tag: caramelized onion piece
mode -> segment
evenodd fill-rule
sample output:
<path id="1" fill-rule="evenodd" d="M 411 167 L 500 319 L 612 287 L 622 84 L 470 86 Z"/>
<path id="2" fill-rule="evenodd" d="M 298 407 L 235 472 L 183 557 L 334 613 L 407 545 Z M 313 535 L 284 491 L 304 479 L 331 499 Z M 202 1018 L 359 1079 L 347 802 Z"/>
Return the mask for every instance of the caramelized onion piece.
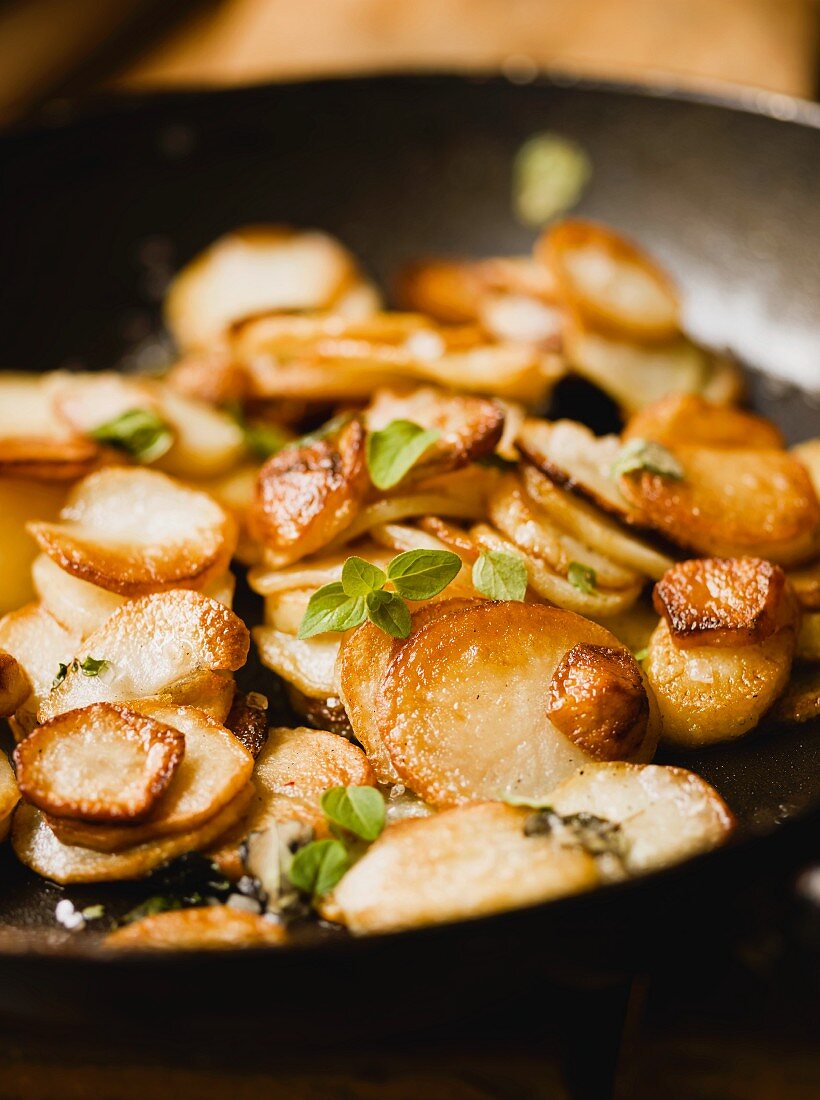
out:
<path id="1" fill-rule="evenodd" d="M 652 440 L 665 446 L 688 444 L 696 446 L 765 449 L 783 449 L 783 436 L 774 424 L 762 417 L 747 411 L 712 403 L 697 395 L 684 393 L 675 393 L 645 408 L 630 419 L 623 433 L 623 440 L 635 438 Z"/>
<path id="2" fill-rule="evenodd" d="M 46 813 L 93 822 L 135 822 L 145 819 L 168 786 L 185 752 L 185 737 L 179 731 L 137 712 L 110 703 L 99 703 L 65 713 L 42 725 L 17 746 L 14 756 L 20 790 L 27 799 Z"/>
<path id="3" fill-rule="evenodd" d="M 283 944 L 287 938 L 284 927 L 259 914 L 233 908 L 226 905 L 210 905 L 158 913 L 130 923 L 109 934 L 104 941 L 107 947 L 123 950 L 222 950 L 228 948 L 274 946 Z"/>

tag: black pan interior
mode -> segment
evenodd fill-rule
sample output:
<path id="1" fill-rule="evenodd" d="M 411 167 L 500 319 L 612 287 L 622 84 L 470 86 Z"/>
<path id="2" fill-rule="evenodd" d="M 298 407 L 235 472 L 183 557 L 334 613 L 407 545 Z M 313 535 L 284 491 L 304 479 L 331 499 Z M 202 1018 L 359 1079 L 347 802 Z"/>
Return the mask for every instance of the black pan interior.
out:
<path id="1" fill-rule="evenodd" d="M 815 317 L 820 294 L 819 113 L 808 105 L 786 104 L 791 121 L 765 114 L 773 102 L 782 115 L 785 101 L 760 101 L 761 114 L 708 101 L 662 97 L 637 90 L 545 80 L 519 87 L 500 79 L 389 77 L 132 99 L 75 110 L 60 104 L 33 129 L 3 138 L 0 181 L 3 367 L 17 369 L 150 365 L 161 343 L 160 298 L 170 273 L 219 234 L 239 224 L 270 221 L 321 227 L 340 236 L 385 286 L 402 262 L 424 253 L 501 254 L 529 250 L 534 232 L 516 220 L 511 202 L 512 162 L 520 144 L 535 133 L 551 130 L 581 143 L 594 171 L 577 210 L 632 233 L 669 266 L 687 292 L 692 330 L 744 351 L 751 368 L 776 368 L 786 341 L 797 341 L 815 367 L 815 390 L 820 389 L 820 334 Z M 820 745 L 817 727 L 804 726 L 679 759 L 717 785 L 749 832 L 764 835 L 790 817 L 804 839 L 820 807 Z M 60 891 L 21 870 L 6 849 L 1 853 L 0 930 L 54 929 L 53 909 Z M 792 442 L 818 433 L 818 396 L 749 370 L 751 402 L 776 421 Z M 273 674 L 253 666 L 243 679 L 275 700 L 278 720 L 290 717 Z M 71 894 L 107 902 L 113 914 L 133 903 L 133 890 L 96 888 Z M 741 859 L 720 854 L 695 863 L 730 875 Z M 616 896 L 648 898 L 655 878 L 622 889 Z M 490 936 L 516 926 L 503 920 L 478 922 Z M 751 301 L 755 312 L 754 347 L 742 325 Z M 691 871 L 664 878 L 692 889 Z M 253 598 L 248 593 L 238 610 L 253 617 Z"/>

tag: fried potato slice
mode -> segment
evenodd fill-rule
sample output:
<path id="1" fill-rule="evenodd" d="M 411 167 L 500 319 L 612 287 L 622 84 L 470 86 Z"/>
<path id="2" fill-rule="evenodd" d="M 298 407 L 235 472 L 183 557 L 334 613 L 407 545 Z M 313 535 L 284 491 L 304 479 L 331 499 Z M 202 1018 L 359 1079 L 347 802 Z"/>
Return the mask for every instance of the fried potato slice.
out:
<path id="1" fill-rule="evenodd" d="M 764 449 L 782 449 L 785 443 L 778 428 L 768 420 L 750 412 L 713 403 L 696 394 L 688 393 L 674 393 L 644 408 L 629 420 L 622 435 L 624 441 L 635 438 L 652 440 L 665 446 L 684 444 L 696 446 Z"/>
<path id="2" fill-rule="evenodd" d="M 685 748 L 695 748 L 740 737 L 756 726 L 766 711 L 773 705 L 788 683 L 796 642 L 796 626 L 784 626 L 758 645 L 744 645 L 738 648 L 703 646 L 681 648 L 674 642 L 667 621 L 662 618 L 652 637 L 643 669 L 653 689 L 662 718 L 664 741 Z"/>
<path id="3" fill-rule="evenodd" d="M 439 437 L 405 477 L 404 481 L 416 481 L 431 474 L 450 471 L 493 453 L 503 434 L 505 419 L 504 407 L 499 403 L 479 397 L 451 395 L 430 387 L 421 387 L 410 391 L 382 389 L 375 394 L 365 413 L 366 425 L 369 431 L 378 431 L 388 426 L 392 421 L 405 420 L 439 433 Z"/>
<path id="4" fill-rule="evenodd" d="M 820 559 L 801 569 L 787 570 L 787 577 L 800 605 L 804 608 L 810 610 L 820 610 Z"/>
<path id="5" fill-rule="evenodd" d="M 257 482 L 255 502 L 251 517 L 252 531 L 276 558 L 277 564 L 284 565 L 314 552 L 328 543 L 350 524 L 361 505 L 370 485 L 365 458 L 365 430 L 360 420 L 354 419 L 344 424 L 334 436 L 320 438 L 299 447 L 286 448 L 269 459 L 260 471 Z"/>
<path id="6" fill-rule="evenodd" d="M 791 453 L 807 470 L 815 488 L 815 492 L 820 496 L 820 439 L 810 439 L 793 448 Z"/>
<path id="7" fill-rule="evenodd" d="M 184 753 L 165 788 L 153 802 L 149 813 L 133 823 L 99 822 L 79 820 L 79 815 L 63 816 L 48 812 L 46 821 L 62 842 L 105 852 L 120 851 L 148 841 L 195 830 L 232 802 L 250 781 L 253 768 L 253 757 L 230 731 L 196 708 L 166 705 L 141 701 L 133 707 L 134 711 L 162 727 L 170 728 L 184 744 Z"/>
<path id="8" fill-rule="evenodd" d="M 108 591 L 131 597 L 169 588 L 200 587 L 227 569 L 237 538 L 235 522 L 211 497 L 183 486 L 156 471 L 130 468 L 114 468 L 93 474 L 74 489 L 62 511 L 60 523 L 34 522 L 28 527 L 43 552 L 68 573 Z"/>
<path id="9" fill-rule="evenodd" d="M 256 760 L 253 777 L 256 794 L 246 817 L 224 837 L 218 848 L 208 854 L 232 878 L 242 873 L 238 846 L 250 833 L 263 831 L 273 824 L 295 821 L 311 826 L 319 837 L 328 835 L 329 827 L 319 804 L 324 791 L 341 786 L 367 786 L 376 784 L 375 775 L 363 751 L 342 735 L 303 727 L 292 729 L 277 727 L 270 730 L 268 740 Z"/>
<path id="10" fill-rule="evenodd" d="M 218 840 L 246 811 L 253 794 L 253 786 L 249 783 L 221 810 L 196 829 L 139 844 L 119 852 L 104 852 L 62 843 L 47 823 L 41 811 L 26 802 L 21 803 L 15 812 L 12 827 L 12 844 L 19 861 L 45 878 L 61 884 L 104 882 L 142 878 L 169 861 L 187 852 L 204 850 Z"/>
<path id="11" fill-rule="evenodd" d="M 637 874 L 658 869 L 711 849 L 725 841 L 734 829 L 734 818 L 718 792 L 699 776 L 682 768 L 610 762 L 591 764 L 556 788 L 550 796 L 550 807 L 562 817 L 588 813 L 617 826 L 622 844 L 621 857 L 628 874 Z"/>
<path id="12" fill-rule="evenodd" d="M 9 613 L 0 620 L 0 649 L 10 654 L 23 669 L 32 691 L 19 706 L 11 723 L 15 736 L 19 739 L 37 725 L 37 713 L 42 701 L 50 691 L 61 664 L 69 664 L 81 640 L 77 636 L 66 630 L 49 614 L 37 604 L 29 604 L 17 611 Z"/>
<path id="13" fill-rule="evenodd" d="M 226 905 L 212 905 L 163 912 L 140 919 L 109 933 L 104 943 L 108 947 L 123 950 L 200 950 L 281 945 L 287 937 L 283 926 L 259 914 L 233 908 Z"/>
<path id="14" fill-rule="evenodd" d="M 592 327 L 616 337 L 648 342 L 667 340 L 675 336 L 680 327 L 680 307 L 676 288 L 667 274 L 639 247 L 610 228 L 593 222 L 573 219 L 557 223 L 547 230 L 536 246 L 536 258 L 546 266 L 554 278 L 560 300 L 583 318 Z"/>
<path id="15" fill-rule="evenodd" d="M 243 693 L 237 692 L 224 724 L 256 760 L 268 737 L 268 701 L 266 697 L 257 692 Z"/>
<path id="16" fill-rule="evenodd" d="M 562 732 L 547 713 L 550 680 L 569 651 L 583 643 L 612 650 L 641 676 L 641 691 L 647 695 L 643 677 L 627 649 L 604 628 L 568 611 L 536 604 L 480 601 L 432 620 L 402 646 L 382 679 L 378 711 L 379 732 L 396 770 L 414 792 L 435 807 L 509 796 L 538 799 L 591 758 L 651 759 L 658 734 L 657 713 L 636 715 L 636 723 L 645 726 L 643 736 L 633 736 L 630 729 L 611 736 L 603 730 L 594 755 L 570 733 Z M 591 679 L 599 690 L 595 707 L 604 710 L 623 694 L 623 681 L 603 671 Z"/>
<path id="17" fill-rule="evenodd" d="M 22 666 L 15 657 L 0 649 L 0 717 L 7 717 L 13 714 L 19 708 L 32 692 L 31 682 Z"/>
<path id="18" fill-rule="evenodd" d="M 17 746 L 14 756 L 19 788 L 26 799 L 48 814 L 93 822 L 138 822 L 146 817 L 166 790 L 185 753 L 185 736 L 178 730 L 125 707 L 107 703 L 98 703 L 81 709 L 64 713 L 39 727 Z"/>
<path id="19" fill-rule="evenodd" d="M 682 479 L 672 479 L 644 469 L 623 474 L 617 479 L 622 494 L 644 522 L 680 546 L 700 554 L 726 557 L 757 556 L 783 564 L 800 563 L 815 554 L 820 536 L 820 504 L 804 468 L 788 453 L 776 450 L 678 446 L 672 452 L 685 473 Z"/>
<path id="20" fill-rule="evenodd" d="M 150 702 L 170 706 L 195 707 L 219 723 L 224 724 L 232 706 L 236 692 L 236 685 L 231 672 L 221 671 L 201 670 L 170 684 L 162 691 L 150 697 Z"/>
<path id="21" fill-rule="evenodd" d="M 13 478 L 0 478 L 0 514 L 2 521 L 0 528 L 0 559 L 4 565 L 0 573 L 0 615 L 17 609 L 34 598 L 35 593 L 31 578 L 31 566 L 37 554 L 37 548 L 26 529 L 26 524 L 33 520 L 50 521 L 56 519 L 64 502 L 66 490 L 63 484 L 48 484 Z"/>
<path id="22" fill-rule="evenodd" d="M 20 798 L 20 794 L 13 769 L 4 753 L 0 753 L 0 840 L 4 839 L 7 832 L 9 819 Z"/>
<path id="23" fill-rule="evenodd" d="M 820 613 L 814 612 L 802 615 L 798 638 L 796 655 L 799 660 L 810 662 L 820 662 Z"/>
<path id="24" fill-rule="evenodd" d="M 328 918 L 345 924 L 355 934 L 396 931 L 449 921 L 476 917 L 537 903 L 589 889 L 600 882 L 595 860 L 579 847 L 564 847 L 550 836 L 525 836 L 524 827 L 529 811 L 496 803 L 455 808 L 433 816 L 412 819 L 389 826 L 323 903 L 321 911 Z"/>
<path id="25" fill-rule="evenodd" d="M 393 765 L 381 736 L 376 710 L 381 691 L 381 682 L 391 663 L 408 639 L 394 639 L 369 621 L 344 636 L 339 647 L 334 679 L 338 685 L 339 695 L 349 718 L 354 734 L 365 750 L 379 782 L 387 784 L 400 783 L 400 778 Z M 430 622 L 455 610 L 469 606 L 468 600 L 447 598 L 426 605 L 413 612 L 411 638 Z"/>
<path id="26" fill-rule="evenodd" d="M 497 296 L 514 296 L 538 302 L 554 302 L 556 292 L 555 281 L 547 268 L 527 256 L 490 258 L 478 260 L 432 258 L 414 262 L 402 268 L 396 281 L 396 297 L 401 307 L 419 312 L 445 323 L 462 323 L 480 319 L 487 298 Z"/>
<path id="27" fill-rule="evenodd" d="M 327 584 L 340 580 L 344 563 L 350 555 L 350 550 L 355 549 L 355 554 L 384 570 L 394 555 L 374 542 L 368 540 L 341 552 L 324 552 L 320 555 L 280 568 L 256 567 L 249 572 L 248 579 L 251 589 L 265 597 L 299 589 L 308 589 L 312 591 Z"/>
<path id="28" fill-rule="evenodd" d="M 553 521 L 583 543 L 607 558 L 636 572 L 657 580 L 674 564 L 673 559 L 655 548 L 636 534 L 610 518 L 593 505 L 572 492 L 557 485 L 532 465 L 525 464 L 520 473 L 526 492 Z"/>
<path id="29" fill-rule="evenodd" d="M 730 559 L 705 558 L 678 563 L 655 585 L 653 600 L 656 611 L 666 619 L 674 644 L 684 648 L 707 645 L 735 648 L 760 643 L 783 624 L 784 616 L 794 621 L 791 595 L 787 593 L 785 575 L 780 567 L 762 559 L 746 557 Z"/>
<path id="30" fill-rule="evenodd" d="M 264 225 L 239 228 L 224 235 L 193 259 L 175 278 L 164 302 L 165 320 L 180 348 L 205 347 L 217 340 L 235 321 L 265 311 L 291 311 L 341 308 L 363 316 L 378 308 L 378 295 L 361 276 L 353 256 L 334 238 L 320 231 L 301 231 L 282 226 Z M 354 297 L 349 293 L 356 287 L 367 292 Z"/>
<path id="31" fill-rule="evenodd" d="M 324 700 L 335 694 L 334 669 L 339 646 L 340 634 L 330 633 L 306 639 L 301 639 L 291 634 L 266 626 L 254 627 L 252 631 L 261 662 L 288 682 L 294 684 L 305 695 L 311 698 Z"/>
<path id="32" fill-rule="evenodd" d="M 86 675 L 80 667 L 70 667 L 64 680 L 43 699 L 39 719 L 44 721 L 66 711 L 98 701 L 123 702 L 160 695 L 198 672 L 233 672 L 244 664 L 249 646 L 249 633 L 241 620 L 223 605 L 197 592 L 186 590 L 173 590 L 129 601 L 111 615 L 101 628 L 91 634 L 74 654 L 81 663 L 86 655 L 108 663 L 101 675 Z"/>
<path id="33" fill-rule="evenodd" d="M 769 714 L 777 723 L 800 723 L 811 720 L 820 716 L 820 665 L 797 665 L 794 670 L 788 685 Z"/>

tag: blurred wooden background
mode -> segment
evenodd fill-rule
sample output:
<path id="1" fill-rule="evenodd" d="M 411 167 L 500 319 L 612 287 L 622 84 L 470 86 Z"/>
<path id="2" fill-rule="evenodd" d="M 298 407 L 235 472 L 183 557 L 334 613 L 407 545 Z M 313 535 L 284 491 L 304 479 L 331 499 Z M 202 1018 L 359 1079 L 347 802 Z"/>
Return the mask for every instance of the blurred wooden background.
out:
<path id="1" fill-rule="evenodd" d="M 17 118 L 50 96 L 78 93 L 104 84 L 135 88 L 240 83 L 346 72 L 422 67 L 525 70 L 529 66 L 552 66 L 575 72 L 654 79 L 667 77 L 686 84 L 725 81 L 810 97 L 817 91 L 818 6 L 814 0 L 173 0 L 0 0 L 0 117 Z"/>

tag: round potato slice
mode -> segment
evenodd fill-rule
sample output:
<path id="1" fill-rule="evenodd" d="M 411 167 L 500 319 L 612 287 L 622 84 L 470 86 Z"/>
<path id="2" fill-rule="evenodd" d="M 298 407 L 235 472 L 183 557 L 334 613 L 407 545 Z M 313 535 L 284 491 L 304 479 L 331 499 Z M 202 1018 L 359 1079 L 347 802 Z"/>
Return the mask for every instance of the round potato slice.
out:
<path id="1" fill-rule="evenodd" d="M 131 597 L 169 588 L 200 587 L 226 570 L 238 538 L 234 521 L 210 496 L 184 487 L 156 471 L 131 468 L 111 468 L 86 478 L 72 493 L 61 513 L 61 523 L 30 523 L 29 528 L 44 553 L 69 574 L 117 594 Z"/>
<path id="2" fill-rule="evenodd" d="M 223 605 L 197 592 L 175 589 L 127 602 L 110 616 L 75 652 L 77 659 L 68 669 L 64 680 L 42 699 L 39 718 L 44 721 L 66 711 L 98 701 L 123 702 L 161 694 L 187 678 L 204 671 L 234 671 L 244 665 L 249 645 L 249 633 L 241 620 Z M 106 662 L 98 675 L 89 675 L 82 666 L 86 657 Z"/>
<path id="3" fill-rule="evenodd" d="M 271 669 L 288 682 L 295 685 L 302 693 L 310 698 L 325 700 L 336 693 L 334 673 L 340 638 L 339 633 L 329 633 L 307 639 L 303 639 L 268 626 L 254 627 L 252 632 L 262 664 Z"/>
<path id="4" fill-rule="evenodd" d="M 820 662 L 820 613 L 812 612 L 802 615 L 798 638 L 796 655 L 798 659 L 807 662 Z"/>
<path id="5" fill-rule="evenodd" d="M 135 711 L 109 703 L 97 703 L 85 708 L 65 713 L 38 728 L 16 747 L 14 759 L 21 793 L 32 803 L 48 814 L 93 822 L 136 822 L 145 819 L 167 788 L 185 752 L 185 738 L 181 732 Z"/>
<path id="6" fill-rule="evenodd" d="M 360 421 L 353 419 L 341 427 L 334 436 L 320 438 L 299 447 L 286 448 L 268 460 L 259 472 L 255 503 L 251 518 L 252 530 L 274 556 L 278 565 L 285 565 L 318 550 L 348 526 L 358 510 L 370 485 L 365 458 L 365 430 Z"/>
<path id="7" fill-rule="evenodd" d="M 536 255 L 547 267 L 555 280 L 560 300 L 584 318 L 591 326 L 615 336 L 642 341 L 669 340 L 680 328 L 680 308 L 676 289 L 667 274 L 633 243 L 607 227 L 592 222 L 572 219 L 561 222 L 549 228 L 536 246 Z"/>
<path id="8" fill-rule="evenodd" d="M 782 449 L 784 445 L 783 436 L 774 424 L 762 417 L 747 411 L 712 403 L 697 395 L 689 393 L 674 393 L 645 408 L 630 419 L 623 433 L 624 441 L 635 438 L 652 440 L 665 446 L 684 444 L 697 446 L 764 449 Z"/>
<path id="9" fill-rule="evenodd" d="M 148 916 L 117 929 L 106 937 L 105 946 L 122 950 L 201 950 L 280 945 L 286 941 L 286 934 L 283 926 L 259 914 L 233 908 L 226 905 L 211 906 L 174 910 Z"/>
<path id="10" fill-rule="evenodd" d="M 253 767 L 253 757 L 231 732 L 196 708 L 154 704 L 144 701 L 133 706 L 157 724 L 171 728 L 184 745 L 184 754 L 160 798 L 154 799 L 148 815 L 141 815 L 138 824 L 120 824 L 87 823 L 62 815 L 57 819 L 52 809 L 47 821 L 60 840 L 67 844 L 78 845 L 105 852 L 115 852 L 152 840 L 197 829 L 232 801 L 250 780 Z"/>
<path id="11" fill-rule="evenodd" d="M 744 645 L 738 648 L 703 646 L 681 648 L 674 641 L 667 622 L 662 618 L 653 635 L 643 667 L 654 692 L 662 719 L 664 741 L 681 747 L 694 748 L 739 737 L 755 727 L 785 688 L 789 678 L 796 644 L 795 626 L 785 626 L 757 645 Z"/>
<path id="12" fill-rule="evenodd" d="M 11 815 L 20 799 L 20 794 L 13 769 L 4 753 L 0 753 L 0 840 L 4 838 L 8 830 L 8 825 Z"/>
<path id="13" fill-rule="evenodd" d="M 802 723 L 820 716 L 820 666 L 814 664 L 810 665 L 797 665 L 785 690 L 778 700 L 770 714 L 773 719 L 780 723 Z"/>
<path id="14" fill-rule="evenodd" d="M 21 702 L 12 723 L 16 738 L 24 736 L 37 724 L 38 709 L 50 691 L 61 666 L 70 662 L 80 643 L 79 637 L 63 628 L 50 614 L 37 604 L 30 604 L 0 619 L 0 649 L 10 654 L 22 668 L 31 687 L 31 693 Z"/>
<path id="15" fill-rule="evenodd" d="M 679 444 L 672 452 L 683 470 L 683 478 L 672 478 L 644 469 L 622 474 L 619 479 L 620 490 L 645 523 L 680 545 L 699 554 L 729 557 L 753 555 L 783 564 L 800 563 L 815 554 L 820 538 L 820 504 L 804 467 L 788 453 L 776 450 L 700 447 Z"/>
<path id="16" fill-rule="evenodd" d="M 536 604 L 483 601 L 432 620 L 402 646 L 383 678 L 378 709 L 379 730 L 394 767 L 410 788 L 427 802 L 439 806 L 511 796 L 540 799 L 587 760 L 608 758 L 651 759 L 658 736 L 657 716 L 650 706 L 641 672 L 626 648 L 606 629 L 571 612 Z M 578 720 L 563 731 L 548 713 L 552 680 L 564 660 L 581 645 L 599 647 L 599 659 L 577 668 L 574 711 Z M 611 661 L 619 661 L 634 678 L 626 690 L 638 709 L 624 708 L 624 676 L 612 674 Z M 612 707 L 625 717 L 616 730 L 606 728 L 601 717 Z"/>
<path id="17" fill-rule="evenodd" d="M 563 847 L 550 836 L 527 836 L 523 830 L 530 811 L 495 803 L 456 808 L 436 815 L 404 821 L 388 827 L 357 864 L 347 873 L 321 907 L 324 916 L 343 923 L 355 934 L 394 931 L 485 915 L 546 901 L 597 886 L 600 879 L 595 860 L 579 847 Z"/>
<path id="18" fill-rule="evenodd" d="M 791 453 L 807 470 L 817 493 L 820 495 L 820 439 L 810 439 L 793 448 Z"/>
<path id="19" fill-rule="evenodd" d="M 22 704 L 32 692 L 31 683 L 25 671 L 16 658 L 0 649 L 0 717 L 7 717 L 13 714 Z"/>
<path id="20" fill-rule="evenodd" d="M 820 559 L 802 569 L 788 570 L 787 576 L 793 590 L 801 606 L 810 611 L 820 610 Z"/>
<path id="21" fill-rule="evenodd" d="M 194 830 L 135 845 L 120 852 L 103 852 L 62 843 L 49 826 L 39 809 L 23 801 L 15 812 L 12 827 L 12 846 L 21 862 L 45 878 L 60 884 L 104 882 L 142 878 L 169 861 L 187 852 L 204 850 L 211 845 L 245 813 L 253 794 L 253 787 L 249 782 L 229 804 Z"/>
<path id="22" fill-rule="evenodd" d="M 550 808 L 563 817 L 589 813 L 618 827 L 621 843 L 620 854 L 628 874 L 642 873 L 664 867 L 715 847 L 727 839 L 734 827 L 734 818 L 721 797 L 704 779 L 682 768 L 612 762 L 587 765 L 582 771 L 563 782 L 550 796 Z"/>

